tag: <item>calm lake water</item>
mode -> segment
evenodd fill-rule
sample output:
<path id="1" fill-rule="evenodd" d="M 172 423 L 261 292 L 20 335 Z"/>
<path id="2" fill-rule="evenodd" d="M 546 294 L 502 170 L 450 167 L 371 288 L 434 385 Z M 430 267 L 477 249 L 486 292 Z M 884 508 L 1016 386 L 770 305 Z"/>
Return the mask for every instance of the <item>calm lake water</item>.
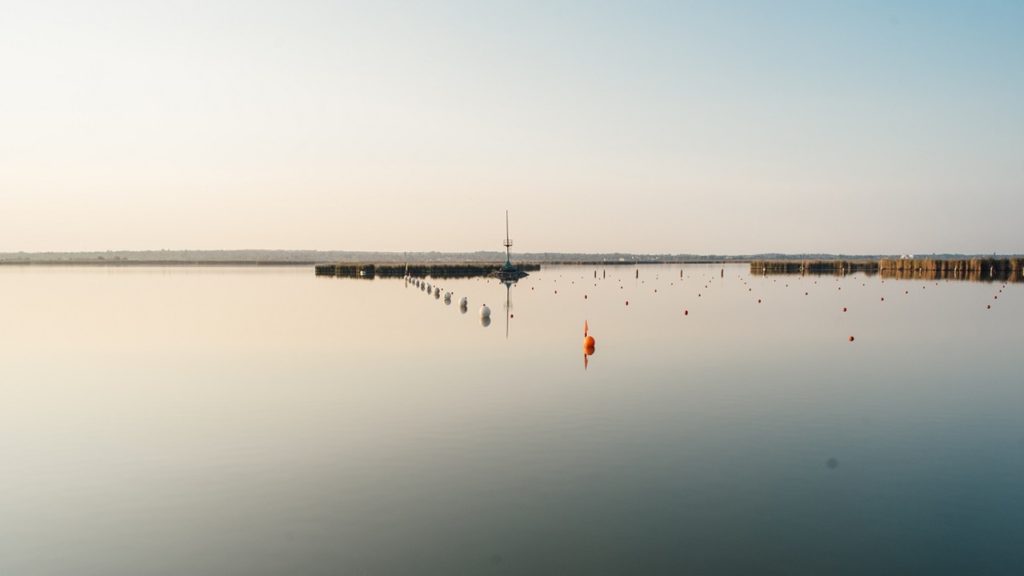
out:
<path id="1" fill-rule="evenodd" d="M 747 266 L 685 266 L 607 267 L 550 267 L 507 290 L 494 279 L 437 280 L 454 297 L 450 306 L 405 281 L 316 278 L 310 269 L 0 267 L 0 575 L 766 574 L 1022 574 L 1024 564 L 1024 284 L 750 275 Z M 585 319 L 597 345 L 585 368 L 582 344 Z M 483 327 L 477 310 L 486 302 L 493 322 Z"/>

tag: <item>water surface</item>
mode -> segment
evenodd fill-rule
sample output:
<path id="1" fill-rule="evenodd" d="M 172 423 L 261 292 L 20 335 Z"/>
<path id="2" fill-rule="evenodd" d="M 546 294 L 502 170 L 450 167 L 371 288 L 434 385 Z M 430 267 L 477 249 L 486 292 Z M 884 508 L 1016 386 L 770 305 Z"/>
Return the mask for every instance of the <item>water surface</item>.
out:
<path id="1" fill-rule="evenodd" d="M 404 281 L 315 278 L 311 269 L 193 268 L 0 268 L 0 457 L 0 573 L 25 575 L 348 574 L 1018 574 L 1024 564 L 1024 389 L 1020 359 L 1024 285 L 848 277 L 750 276 L 746 266 L 547 267 L 508 289 L 491 279 L 438 280 L 451 305 Z M 586 319 L 597 345 L 585 368 L 581 343 Z M 492 323 L 484 327 L 477 313 L 484 302 L 492 309 Z"/>

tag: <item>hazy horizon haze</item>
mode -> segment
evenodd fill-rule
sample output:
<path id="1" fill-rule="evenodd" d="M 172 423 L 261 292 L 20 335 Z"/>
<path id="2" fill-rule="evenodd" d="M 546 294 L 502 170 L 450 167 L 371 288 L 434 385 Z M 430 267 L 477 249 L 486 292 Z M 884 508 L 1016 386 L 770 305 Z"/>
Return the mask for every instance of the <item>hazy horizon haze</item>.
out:
<path id="1" fill-rule="evenodd" d="M 0 252 L 241 248 L 451 252 L 501 249 L 507 208 L 517 252 L 751 253 L 1024 253 L 1015 217 L 1024 205 L 1024 4 L 1015 2 L 703 3 L 583 3 L 89 2 L 43 2 L 8 5 L 0 25 L 3 104 L 0 114 Z"/>

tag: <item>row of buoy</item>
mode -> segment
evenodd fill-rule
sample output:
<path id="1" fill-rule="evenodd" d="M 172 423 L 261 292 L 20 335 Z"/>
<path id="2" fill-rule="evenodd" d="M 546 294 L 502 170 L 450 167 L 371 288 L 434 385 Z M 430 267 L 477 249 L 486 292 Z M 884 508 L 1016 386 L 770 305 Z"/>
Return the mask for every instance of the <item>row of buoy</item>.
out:
<path id="1" fill-rule="evenodd" d="M 440 287 L 434 286 L 423 280 L 407 276 L 406 281 L 426 292 L 433 295 L 436 299 L 440 299 L 442 294 Z M 489 324 L 491 312 L 490 308 L 484 303 L 479 310 L 479 315 L 482 321 L 486 321 L 485 325 Z M 464 314 L 468 309 L 469 302 L 467 296 L 462 296 L 458 303 L 460 309 Z M 443 300 L 446 305 L 450 305 L 452 301 L 453 293 L 446 290 L 443 294 Z"/>
<path id="2" fill-rule="evenodd" d="M 481 320 L 488 319 L 490 318 L 490 308 L 485 305 L 482 305 L 479 312 Z M 440 293 L 439 287 L 431 287 L 428 283 L 417 281 L 416 280 L 417 285 L 423 284 L 428 292 L 432 289 L 436 299 Z M 584 347 L 586 350 L 588 341 L 593 342 L 593 338 L 587 334 L 587 327 L 585 322 Z M 468 301 L 464 296 L 460 301 L 460 308 L 462 308 L 464 313 L 468 305 Z M 451 292 L 445 292 L 445 302 L 450 304 L 451 298 Z M 743 285 L 748 288 L 748 292 L 752 292 L 752 288 L 746 281 L 742 281 Z M 1002 294 L 1003 290 L 999 289 L 997 294 L 992 295 L 994 300 L 998 300 L 999 298 L 998 294 Z M 854 342 L 855 338 L 852 335 L 847 337 L 849 342 Z M 584 293 L 584 298 L 585 300 L 589 299 L 589 294 Z M 758 305 L 764 301 L 759 297 L 757 301 Z M 842 312 L 847 312 L 848 308 L 842 306 Z M 688 316 L 688 310 L 683 310 L 684 316 Z M 811 282 L 817 286 L 818 282 L 816 279 Z M 883 295 L 880 299 L 881 302 L 885 302 L 885 298 Z M 990 309 L 992 308 L 991 304 L 986 305 L 986 309 Z M 704 284 L 705 289 L 711 288 L 708 284 Z M 629 302 L 627 299 L 624 304 L 629 307 Z M 777 279 L 772 279 L 772 283 L 777 283 Z M 909 290 L 905 290 L 905 295 L 909 295 Z M 809 292 L 805 290 L 805 296 L 809 296 Z M 881 280 L 881 284 L 885 284 L 885 280 Z M 842 290 L 842 286 L 840 286 L 836 289 Z M 619 284 L 622 283 L 621 279 L 618 279 Z M 702 296 L 702 294 L 698 293 L 698 298 Z M 923 291 L 927 286 L 922 286 Z M 799 278 L 796 280 L 802 280 L 805 278 Z M 938 281 L 934 285 L 939 286 Z M 862 283 L 862 286 L 866 286 L 866 283 Z M 736 277 L 742 279 L 741 275 Z M 839 278 L 834 281 L 839 282 Z M 553 281 L 557 284 L 557 279 Z M 571 280 L 570 284 L 575 284 Z M 790 284 L 786 284 L 787 289 Z M 658 289 L 654 289 L 655 294 Z M 557 294 L 558 290 L 555 290 L 555 294 Z M 595 282 L 594 287 L 598 286 Z M 620 290 L 624 288 L 621 285 Z M 532 286 L 530 290 L 534 290 Z M 680 275 L 682 276 L 682 271 Z"/>

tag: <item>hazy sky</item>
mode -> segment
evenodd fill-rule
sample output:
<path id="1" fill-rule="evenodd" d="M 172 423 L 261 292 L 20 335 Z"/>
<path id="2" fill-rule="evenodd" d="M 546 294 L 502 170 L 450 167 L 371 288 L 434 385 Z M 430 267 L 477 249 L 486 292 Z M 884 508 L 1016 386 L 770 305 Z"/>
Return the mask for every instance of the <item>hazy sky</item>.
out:
<path id="1" fill-rule="evenodd" d="M 294 248 L 408 251 L 501 249 L 504 209 L 510 209 L 517 250 L 703 253 L 794 252 L 1024 252 L 1024 1 L 906 2 L 561 2 L 320 2 L 200 1 L 48 2 L 5 2 L 0 19 L 0 251 L 185 248 Z"/>

